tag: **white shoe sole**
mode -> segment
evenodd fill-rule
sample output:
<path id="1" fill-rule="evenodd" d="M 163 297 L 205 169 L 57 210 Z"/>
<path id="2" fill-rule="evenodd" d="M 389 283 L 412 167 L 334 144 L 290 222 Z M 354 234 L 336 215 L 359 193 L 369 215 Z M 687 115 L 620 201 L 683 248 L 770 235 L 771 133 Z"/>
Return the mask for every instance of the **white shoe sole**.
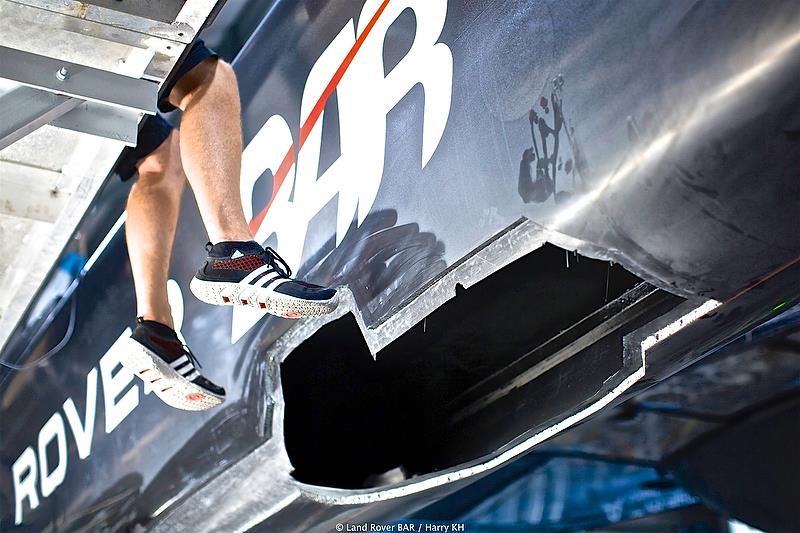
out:
<path id="1" fill-rule="evenodd" d="M 250 285 L 228 282 L 216 282 L 206 281 L 193 277 L 190 283 L 190 290 L 200 300 L 211 305 L 239 305 L 255 308 L 285 318 L 293 319 L 325 315 L 335 310 L 338 304 L 338 293 L 328 300 L 318 301 L 305 300 Z"/>
<path id="2" fill-rule="evenodd" d="M 166 404 L 178 409 L 193 411 L 200 411 L 210 409 L 223 403 L 225 398 L 201 387 L 187 380 L 149 349 L 134 339 L 128 337 L 120 358 L 122 365 L 144 381 L 149 383 L 154 393 Z"/>

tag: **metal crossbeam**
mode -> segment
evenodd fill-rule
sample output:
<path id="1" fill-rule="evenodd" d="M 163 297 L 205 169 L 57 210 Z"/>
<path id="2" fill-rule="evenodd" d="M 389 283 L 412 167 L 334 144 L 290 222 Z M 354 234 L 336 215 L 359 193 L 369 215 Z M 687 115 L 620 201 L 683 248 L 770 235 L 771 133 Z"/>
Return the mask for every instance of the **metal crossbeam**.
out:
<path id="1" fill-rule="evenodd" d="M 90 4 L 75 0 L 68 0 L 55 2 L 51 0 L 10 0 L 15 3 L 74 17 L 82 21 L 96 22 L 106 26 L 128 30 L 185 44 L 192 43 L 196 32 L 189 22 L 177 20 L 170 24 L 161 20 L 172 20 L 178 15 L 182 2 L 168 2 L 160 0 L 134 3 L 106 2 L 109 6 L 113 5 L 114 9 L 95 4 Z M 214 3 L 207 0 L 199 3 L 206 8 L 204 20 Z M 123 12 L 127 9 L 132 9 L 139 14 Z M 204 5 L 211 3 L 210 7 Z"/>
<path id="2" fill-rule="evenodd" d="M 76 108 L 83 100 L 55 94 L 43 92 L 27 87 L 20 87 L 0 96 L 0 150 L 1 150 L 42 126 L 51 122 Z"/>
<path id="3" fill-rule="evenodd" d="M 139 120 L 141 116 L 139 112 L 127 109 L 103 105 L 92 102 L 82 102 L 74 109 L 51 122 L 52 126 L 124 142 L 127 146 L 136 146 Z"/>
<path id="4" fill-rule="evenodd" d="M 69 61 L 135 78 L 140 78 L 161 83 L 166 78 L 185 48 L 185 44 L 175 41 L 129 30 L 116 25 L 109 25 L 40 8 L 19 4 L 5 0 L 0 0 L 0 45 L 65 61 Z M 64 5 L 59 2 L 46 2 L 54 8 Z"/>
<path id="5" fill-rule="evenodd" d="M 35 88 L 77 98 L 129 109 L 149 114 L 155 114 L 158 92 L 158 84 L 113 73 L 0 46 L 0 77 Z"/>
<path id="6" fill-rule="evenodd" d="M 140 114 L 136 111 L 84 101 L 80 99 L 55 94 L 23 86 L 21 86 L 5 94 L 0 95 L 0 151 L 45 124 L 60 128 L 89 134 L 123 142 L 130 147 L 136 144 Z"/>

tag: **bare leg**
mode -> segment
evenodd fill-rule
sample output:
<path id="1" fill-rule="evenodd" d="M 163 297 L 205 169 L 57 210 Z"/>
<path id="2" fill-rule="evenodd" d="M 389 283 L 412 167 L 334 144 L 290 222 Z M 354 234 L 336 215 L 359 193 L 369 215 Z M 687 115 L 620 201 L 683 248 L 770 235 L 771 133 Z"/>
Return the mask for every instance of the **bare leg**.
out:
<path id="1" fill-rule="evenodd" d="M 167 283 L 169 266 L 178 217 L 181 197 L 186 181 L 181 162 L 178 132 L 173 130 L 165 142 L 138 164 L 139 178 L 132 188 L 127 203 L 126 237 L 134 281 L 137 305 L 137 315 L 173 327 L 171 312 L 167 297 Z"/>
<path id="2" fill-rule="evenodd" d="M 179 80 L 169 95 L 169 102 L 182 110 L 180 150 L 183 166 L 195 196 L 205 226 L 212 244 L 222 241 L 246 241 L 252 238 L 241 204 L 239 186 L 242 151 L 241 114 L 238 86 L 234 72 L 228 64 L 215 58 L 209 58 L 196 66 Z"/>

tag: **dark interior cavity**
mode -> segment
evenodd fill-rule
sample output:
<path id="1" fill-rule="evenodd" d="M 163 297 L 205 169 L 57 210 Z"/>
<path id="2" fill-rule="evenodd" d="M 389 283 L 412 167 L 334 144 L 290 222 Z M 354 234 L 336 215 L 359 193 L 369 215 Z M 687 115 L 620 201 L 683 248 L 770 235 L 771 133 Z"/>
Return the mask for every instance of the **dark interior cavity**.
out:
<path id="1" fill-rule="evenodd" d="M 398 469 L 408 476 L 433 472 L 488 454 L 524 432 L 562 412 L 566 404 L 576 405 L 601 388 L 605 379 L 622 367 L 621 336 L 664 311 L 649 308 L 581 353 L 582 360 L 575 358 L 543 374 L 530 384 L 471 414 L 469 406 L 548 356 L 558 346 L 552 339 L 564 337 L 589 316 L 601 325 L 613 302 L 644 287 L 659 292 L 617 264 L 591 259 L 548 244 L 505 267 L 468 289 L 456 286 L 457 295 L 378 353 L 376 361 L 371 356 L 353 316 L 349 314 L 322 327 L 288 356 L 281 369 L 285 403 L 285 440 L 296 478 L 306 483 L 345 488 L 359 488 L 383 483 L 381 474 Z M 679 299 L 665 293 L 660 300 L 675 305 Z"/>

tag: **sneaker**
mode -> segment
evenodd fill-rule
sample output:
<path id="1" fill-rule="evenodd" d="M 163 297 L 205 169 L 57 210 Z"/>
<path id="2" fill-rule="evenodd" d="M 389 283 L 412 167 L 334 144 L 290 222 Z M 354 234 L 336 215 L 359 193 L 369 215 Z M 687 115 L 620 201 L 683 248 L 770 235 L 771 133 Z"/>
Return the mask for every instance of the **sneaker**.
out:
<path id="1" fill-rule="evenodd" d="M 225 390 L 201 375 L 197 369 L 200 365 L 195 356 L 178 338 L 174 330 L 161 323 L 143 319 L 138 317 L 137 326 L 128 341 L 130 345 L 121 358 L 121 363 L 144 381 L 149 383 L 154 393 L 167 404 L 178 409 L 197 411 L 209 409 L 223 403 L 225 399 Z"/>
<path id="2" fill-rule="evenodd" d="M 297 318 L 322 315 L 332 312 L 339 302 L 335 290 L 292 279 L 291 270 L 284 260 L 271 248 L 263 248 L 255 241 L 241 242 L 222 242 L 215 245 L 207 244 L 208 256 L 205 263 L 190 282 L 190 289 L 197 298 L 206 303 L 218 305 L 239 305 L 253 307 L 284 318 Z"/>

